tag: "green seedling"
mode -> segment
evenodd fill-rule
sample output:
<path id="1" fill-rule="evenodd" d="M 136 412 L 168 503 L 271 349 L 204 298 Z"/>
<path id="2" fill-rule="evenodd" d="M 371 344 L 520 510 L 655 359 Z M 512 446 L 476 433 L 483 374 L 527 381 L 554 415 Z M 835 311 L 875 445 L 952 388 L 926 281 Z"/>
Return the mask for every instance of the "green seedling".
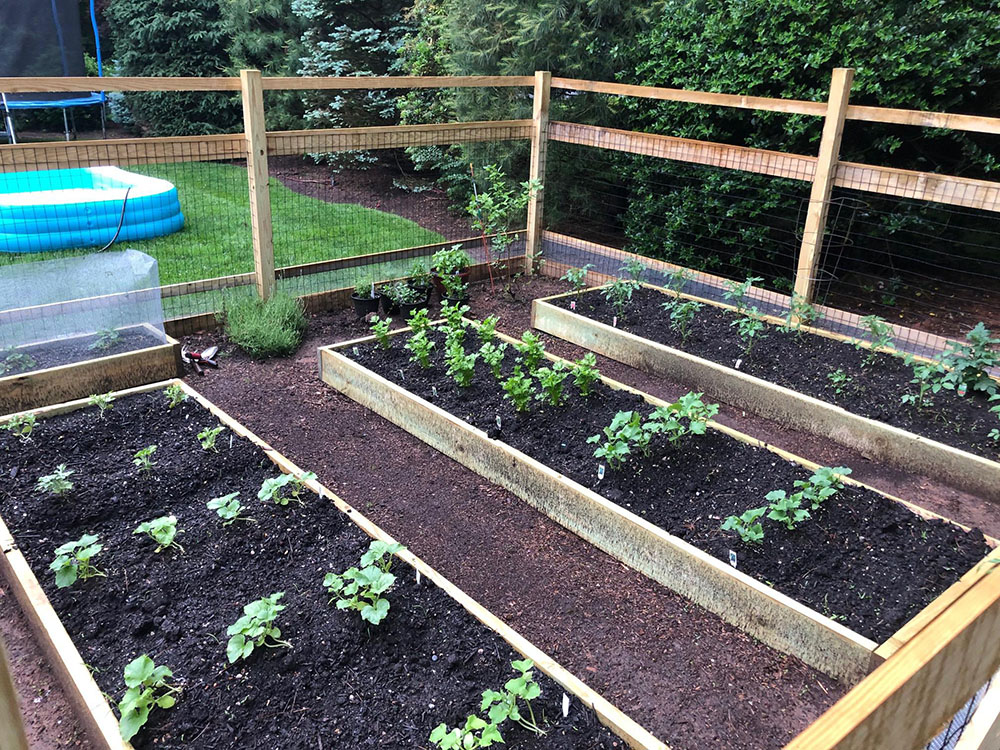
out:
<path id="1" fill-rule="evenodd" d="M 507 343 L 502 343 L 498 345 L 492 342 L 487 342 L 482 345 L 479 351 L 479 356 L 489 367 L 494 376 L 498 381 L 501 377 L 501 369 L 507 347 Z"/>
<path id="2" fill-rule="evenodd" d="M 175 383 L 167 387 L 164 391 L 168 404 L 168 408 L 172 409 L 179 405 L 188 399 L 188 395 L 184 390 L 180 384 Z"/>
<path id="3" fill-rule="evenodd" d="M 157 543 L 156 554 L 167 548 L 172 548 L 182 553 L 185 549 L 176 541 L 176 537 L 179 532 L 177 528 L 177 517 L 172 515 L 156 518 L 142 523 L 134 530 L 132 534 L 146 534 Z"/>
<path id="4" fill-rule="evenodd" d="M 956 388 L 963 385 L 973 390 L 994 394 L 997 389 L 997 382 L 989 376 L 989 370 L 1000 366 L 1000 338 L 994 338 L 981 321 L 966 336 L 966 343 L 958 343 L 950 342 L 946 351 L 942 357 L 942 363 L 948 370 L 943 380 Z"/>
<path id="5" fill-rule="evenodd" d="M 283 507 L 292 502 L 296 502 L 301 505 L 303 504 L 297 495 L 300 493 L 294 490 L 295 477 L 290 474 L 282 474 L 276 477 L 265 479 L 258 493 L 258 499 L 265 501 L 270 501 Z M 288 494 L 284 493 L 286 489 L 289 485 L 293 485 Z"/>
<path id="6" fill-rule="evenodd" d="M 641 282 L 643 274 L 647 271 L 647 267 L 635 257 L 624 264 L 619 270 L 619 274 L 623 276 L 629 276 L 637 285 Z"/>
<path id="7" fill-rule="evenodd" d="M 800 497 L 800 503 L 809 503 L 811 511 L 816 511 L 827 500 L 843 488 L 842 477 L 850 475 L 852 470 L 845 467 L 821 467 L 807 480 L 795 480 L 794 485 L 799 491 L 795 494 Z"/>
<path id="8" fill-rule="evenodd" d="M 281 648 L 291 648 L 291 643 L 280 639 L 281 631 L 274 623 L 278 616 L 286 607 L 277 602 L 284 596 L 284 592 L 278 592 L 245 605 L 243 609 L 244 615 L 226 629 L 230 637 L 226 649 L 228 661 L 232 664 L 239 660 L 248 658 L 256 647 Z"/>
<path id="9" fill-rule="evenodd" d="M 118 707 L 121 718 L 119 723 L 121 737 L 126 741 L 131 740 L 145 724 L 153 708 L 169 709 L 175 705 L 177 695 L 182 689 L 166 681 L 174 675 L 166 666 L 157 666 L 148 655 L 144 654 L 128 664 L 124 669 L 124 679 L 127 689 Z"/>
<path id="10" fill-rule="evenodd" d="M 515 343 L 514 346 L 520 356 L 518 360 L 522 362 L 529 373 L 533 373 L 543 359 L 544 359 L 545 349 L 544 343 L 540 337 L 530 331 L 527 331 L 522 334 L 521 343 Z"/>
<path id="11" fill-rule="evenodd" d="M 518 412 L 526 412 L 530 406 L 534 393 L 534 383 L 531 377 L 525 376 L 519 364 L 513 368 L 512 375 L 502 382 L 502 387 L 505 393 L 505 398 L 511 401 Z"/>
<path id="12" fill-rule="evenodd" d="M 12 345 L 3 350 L 4 356 L 0 361 L 0 375 L 27 370 L 34 368 L 37 363 L 35 359 L 26 353 L 20 352 Z"/>
<path id="13" fill-rule="evenodd" d="M 223 519 L 223 526 L 227 526 L 236 521 L 242 521 L 256 523 L 255 519 L 239 515 L 243 509 L 241 502 L 238 500 L 239 492 L 234 492 L 227 495 L 217 498 L 211 500 L 206 503 L 207 509 L 216 511 L 219 517 Z"/>
<path id="14" fill-rule="evenodd" d="M 764 538 L 763 526 L 760 520 L 768 510 L 767 505 L 748 510 L 739 516 L 734 515 L 727 517 L 721 526 L 722 531 L 736 531 L 744 543 L 761 543 Z"/>
<path id="15" fill-rule="evenodd" d="M 221 425 L 211 428 L 206 428 L 196 434 L 202 449 L 208 451 L 218 452 L 216 445 L 218 436 L 224 431 L 225 427 Z"/>
<path id="16" fill-rule="evenodd" d="M 490 316 L 480 321 L 477 330 L 481 344 L 493 343 L 496 337 L 496 327 L 499 321 L 498 316 Z"/>
<path id="17" fill-rule="evenodd" d="M 14 416 L 5 423 L 0 428 L 9 432 L 24 442 L 28 442 L 37 422 L 36 416 L 32 413 L 23 413 Z"/>
<path id="18" fill-rule="evenodd" d="M 590 270 L 594 268 L 594 264 L 587 264 L 581 268 L 574 268 L 570 269 L 562 276 L 560 280 L 568 282 L 572 287 L 573 292 L 577 293 L 586 287 L 587 281 L 587 276 Z"/>
<path id="19" fill-rule="evenodd" d="M 786 333 L 795 332 L 801 336 L 803 326 L 811 326 L 820 319 L 820 314 L 816 307 L 811 304 L 802 296 L 794 291 L 791 296 L 789 311 L 786 315 L 783 325 L 779 326 L 779 330 Z"/>
<path id="20" fill-rule="evenodd" d="M 95 577 L 106 577 L 106 573 L 93 566 L 91 561 L 104 547 L 98 543 L 98 534 L 85 534 L 78 540 L 69 542 L 58 547 L 55 551 L 56 557 L 48 568 L 55 573 L 55 581 L 58 588 L 66 588 L 71 586 L 78 580 L 85 580 Z"/>
<path id="21" fill-rule="evenodd" d="M 1000 443 L 1000 429 L 994 427 L 987 436 L 996 443 Z M 999 420 L 1000 418 L 1000 403 L 990 408 L 990 413 L 996 414 Z M 989 402 L 992 402 L 1000 400 L 1000 394 L 995 394 L 990 396 Z"/>
<path id="22" fill-rule="evenodd" d="M 862 367 L 870 366 L 876 362 L 881 350 L 892 350 L 894 346 L 894 339 L 892 326 L 879 316 L 870 315 L 861 318 L 860 322 L 862 326 L 868 333 L 870 346 L 862 363 Z M 865 348 L 859 339 L 854 346 L 859 349 Z"/>
<path id="23" fill-rule="evenodd" d="M 157 449 L 157 445 L 150 445 L 138 451 L 134 454 L 133 463 L 138 469 L 140 473 L 152 474 L 152 469 L 157 464 L 150 459 Z"/>
<path id="24" fill-rule="evenodd" d="M 48 493 L 56 496 L 60 496 L 72 490 L 74 485 L 68 478 L 76 472 L 67 468 L 66 464 L 60 464 L 52 474 L 43 476 L 38 479 L 35 487 L 36 491 Z"/>
<path id="25" fill-rule="evenodd" d="M 907 356 L 906 361 L 913 366 L 914 377 L 909 383 L 917 386 L 917 394 L 904 394 L 901 398 L 901 403 L 915 406 L 919 409 L 932 406 L 934 401 L 929 397 L 939 392 L 943 389 L 951 390 L 955 387 L 954 383 L 944 379 L 947 372 L 941 364 L 934 362 L 924 362 L 915 360 L 912 356 Z"/>
<path id="26" fill-rule="evenodd" d="M 827 374 L 827 378 L 837 395 L 841 395 L 846 392 L 853 379 L 841 368 Z"/>
<path id="27" fill-rule="evenodd" d="M 536 400 L 541 400 L 553 406 L 561 406 L 567 398 L 563 388 L 563 383 L 570 373 L 569 369 L 561 362 L 556 362 L 550 367 L 544 367 L 536 370 L 535 375 L 541 387 L 541 392 L 535 396 Z"/>
<path id="28" fill-rule="evenodd" d="M 453 341 L 447 348 L 445 357 L 447 373 L 452 376 L 460 387 L 469 387 L 472 383 L 475 372 L 475 364 L 478 358 L 478 353 L 466 354 L 461 344 Z"/>
<path id="29" fill-rule="evenodd" d="M 459 302 L 449 303 L 445 301 L 441 305 L 441 313 L 449 329 L 461 329 L 465 327 L 464 317 L 470 310 L 469 306 Z"/>
<path id="30" fill-rule="evenodd" d="M 604 437 L 603 443 L 601 435 L 595 435 L 588 438 L 586 442 L 599 445 L 593 454 L 596 458 L 605 460 L 612 469 L 618 469 L 632 453 L 631 444 L 635 443 L 639 446 L 648 445 L 648 433 L 644 434 L 641 424 L 641 415 L 635 411 L 619 411 L 612 420 L 611 424 L 603 429 Z"/>
<path id="31" fill-rule="evenodd" d="M 765 280 L 761 277 L 748 277 L 744 282 L 729 281 L 724 284 L 726 288 L 722 295 L 724 299 L 734 306 L 738 312 L 742 314 L 746 312 L 749 294 L 754 284 L 758 284 Z"/>
<path id="32" fill-rule="evenodd" d="M 682 292 L 687 285 L 692 279 L 692 275 L 685 268 L 670 272 L 664 272 L 665 288 L 678 294 Z"/>
<path id="33" fill-rule="evenodd" d="M 107 350 L 111 348 L 120 340 L 121 336 L 119 332 L 110 328 L 97 330 L 95 340 L 87 348 L 91 350 Z"/>
<path id="34" fill-rule="evenodd" d="M 392 322 L 392 318 L 380 319 L 377 315 L 372 318 L 371 330 L 376 340 L 383 349 L 389 349 L 391 345 L 391 338 L 389 334 L 390 326 Z"/>
<path id="35" fill-rule="evenodd" d="M 113 408 L 113 403 L 115 399 L 111 392 L 104 394 L 93 394 L 88 399 L 88 405 L 95 406 L 99 409 L 99 415 L 103 420 L 105 413 Z"/>
<path id="36" fill-rule="evenodd" d="M 770 491 L 765 497 L 770 503 L 767 517 L 785 524 L 787 530 L 794 530 L 796 525 L 808 519 L 811 515 L 809 511 L 801 507 L 803 497 L 798 493 L 789 495 L 783 490 Z"/>
<path id="37" fill-rule="evenodd" d="M 412 335 L 403 347 L 411 352 L 410 362 L 415 362 L 425 369 L 431 367 L 430 355 L 435 346 L 435 342 L 430 339 L 426 330 L 421 330 Z"/>
<path id="38" fill-rule="evenodd" d="M 672 329 L 680 335 L 682 347 L 685 343 L 690 333 L 690 327 L 698 311 L 703 308 L 703 304 L 697 302 L 692 300 L 677 301 L 669 308 L 670 312 L 670 325 Z M 664 303 L 665 306 L 670 303 Z"/>
<path id="39" fill-rule="evenodd" d="M 643 424 L 643 431 L 650 435 L 659 434 L 665 436 L 671 445 L 678 445 L 688 434 L 703 435 L 707 430 L 707 422 L 717 415 L 719 408 L 718 404 L 705 404 L 702 399 L 703 393 L 689 392 L 674 403 L 656 408 L 650 416 L 649 420 Z"/>
<path id="40" fill-rule="evenodd" d="M 544 735 L 545 731 L 538 725 L 533 709 L 532 701 L 540 696 L 541 688 L 533 678 L 534 663 L 529 659 L 511 661 L 511 666 L 520 674 L 505 683 L 503 691 L 487 690 L 483 692 L 480 711 L 486 712 L 492 724 L 499 725 L 508 720 L 514 721 L 524 728 L 538 735 Z M 527 710 L 526 716 L 521 708 L 521 703 Z"/>
<path id="41" fill-rule="evenodd" d="M 618 278 L 606 287 L 604 293 L 605 300 L 612 305 L 618 317 L 624 317 L 627 308 L 631 303 L 634 292 L 640 287 L 638 282 L 631 279 Z"/>
<path id="42" fill-rule="evenodd" d="M 594 385 L 601 377 L 596 365 L 597 364 L 596 357 L 592 352 L 588 352 L 581 359 L 576 361 L 572 370 L 572 374 L 574 379 L 574 383 L 578 389 L 581 396 L 586 397 L 590 395 Z"/>
<path id="43" fill-rule="evenodd" d="M 745 313 L 730 323 L 730 327 L 736 327 L 738 335 L 743 346 L 743 357 L 749 359 L 756 342 L 766 337 L 764 333 L 765 323 L 759 316 L 759 311 L 755 306 L 745 311 Z"/>
<path id="44" fill-rule="evenodd" d="M 490 747 L 495 744 L 504 742 L 497 726 L 474 714 L 467 716 L 466 723 L 462 727 L 448 728 L 447 724 L 442 723 L 432 731 L 428 740 L 442 750 L 473 750 Z"/>
<path id="45" fill-rule="evenodd" d="M 407 323 L 414 334 L 423 332 L 425 333 L 429 331 L 431 323 L 427 308 L 420 308 L 412 311 L 407 319 Z"/>
<path id="46" fill-rule="evenodd" d="M 389 614 L 390 602 L 383 596 L 395 583 L 396 577 L 390 572 L 393 556 L 404 549 L 403 545 L 396 543 L 390 544 L 376 539 L 370 544 L 367 552 L 361 557 L 360 567 L 351 567 L 342 574 L 326 573 L 323 583 L 331 596 L 330 602 L 337 600 L 337 609 L 348 609 L 357 611 L 362 619 L 376 626 Z"/>

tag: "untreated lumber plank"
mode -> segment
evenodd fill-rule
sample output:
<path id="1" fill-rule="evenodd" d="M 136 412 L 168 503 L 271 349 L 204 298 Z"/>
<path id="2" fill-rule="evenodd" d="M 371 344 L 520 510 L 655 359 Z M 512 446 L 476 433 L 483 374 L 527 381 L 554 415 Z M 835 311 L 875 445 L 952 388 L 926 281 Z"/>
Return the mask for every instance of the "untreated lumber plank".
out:
<path id="1" fill-rule="evenodd" d="M 373 90 L 398 88 L 404 89 L 491 87 L 530 87 L 533 83 L 533 76 L 393 76 L 377 77 L 367 76 L 365 77 L 267 77 L 263 79 L 264 90 L 327 90 L 364 89 Z"/>
<path id="2" fill-rule="evenodd" d="M 535 268 L 535 259 L 541 252 L 541 238 L 543 229 L 544 185 L 546 174 L 546 163 L 549 134 L 549 113 L 552 76 L 550 72 L 536 72 L 533 99 L 533 112 L 529 169 L 529 181 L 538 182 L 538 188 L 529 195 L 527 210 L 526 268 L 529 274 L 533 273 Z"/>
<path id="3" fill-rule="evenodd" d="M 105 165 L 123 166 L 156 163 L 174 163 L 200 161 L 238 160 L 246 157 L 246 146 L 243 134 L 225 135 L 134 138 L 85 141 L 59 141 L 0 145 L 0 171 L 5 173 L 39 169 L 72 168 Z"/>
<path id="4" fill-rule="evenodd" d="M 265 302 L 271 297 L 276 283 L 271 208 L 268 173 L 268 147 L 266 138 L 261 73 L 256 70 L 241 70 L 242 99 L 247 155 L 247 170 L 255 280 L 258 297 Z"/>
<path id="5" fill-rule="evenodd" d="M 23 723 L 19 708 L 18 696 L 11 673 L 5 645 L 0 637 L 0 748 L 7 750 L 28 750 L 28 745 Z"/>

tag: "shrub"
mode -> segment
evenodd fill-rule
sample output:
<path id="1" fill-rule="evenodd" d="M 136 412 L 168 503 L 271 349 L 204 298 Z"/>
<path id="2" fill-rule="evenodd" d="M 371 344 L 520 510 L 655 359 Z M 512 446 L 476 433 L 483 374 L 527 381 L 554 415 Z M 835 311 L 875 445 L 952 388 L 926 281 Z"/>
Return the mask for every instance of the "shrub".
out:
<path id="1" fill-rule="evenodd" d="M 231 295 L 224 296 L 222 317 L 226 335 L 252 358 L 261 359 L 292 354 L 300 344 L 307 325 L 303 306 L 298 299 L 282 293 L 276 293 L 265 303 L 255 297 Z"/>

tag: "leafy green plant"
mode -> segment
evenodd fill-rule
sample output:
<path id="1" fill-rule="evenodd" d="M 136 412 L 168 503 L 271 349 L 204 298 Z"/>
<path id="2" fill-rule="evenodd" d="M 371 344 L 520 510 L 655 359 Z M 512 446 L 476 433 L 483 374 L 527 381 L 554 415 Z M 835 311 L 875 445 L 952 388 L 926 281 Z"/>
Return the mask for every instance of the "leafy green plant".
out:
<path id="1" fill-rule="evenodd" d="M 499 380 L 501 377 L 501 371 L 502 365 L 508 345 L 505 342 L 498 345 L 492 342 L 486 342 L 481 347 L 479 351 L 479 355 L 484 362 L 489 366 L 494 377 Z"/>
<path id="2" fill-rule="evenodd" d="M 601 377 L 596 365 L 597 364 L 596 357 L 592 352 L 588 352 L 580 359 L 575 362 L 572 371 L 574 383 L 579 390 L 581 396 L 589 396 L 592 391 L 592 387 Z"/>
<path id="3" fill-rule="evenodd" d="M 431 258 L 431 268 L 441 277 L 448 275 L 457 274 L 463 271 L 471 265 L 472 259 L 464 249 L 461 244 L 456 244 L 448 248 L 444 248 L 434 253 Z"/>
<path id="4" fill-rule="evenodd" d="M 291 643 L 280 639 L 281 631 L 274 623 L 278 616 L 286 607 L 277 602 L 284 596 L 284 592 L 278 592 L 245 605 L 243 609 L 244 615 L 226 629 L 230 637 L 227 643 L 227 657 L 230 664 L 249 657 L 256 647 L 281 648 L 279 647 L 291 648 Z"/>
<path id="5" fill-rule="evenodd" d="M 477 328 L 477 332 L 481 343 L 485 344 L 494 342 L 496 335 L 496 327 L 499 321 L 499 317 L 494 315 L 486 317 L 480 321 Z"/>
<path id="6" fill-rule="evenodd" d="M 544 735 L 545 731 L 539 726 L 533 710 L 532 701 L 541 695 L 541 688 L 533 678 L 534 662 L 529 659 L 511 661 L 511 666 L 520 674 L 505 683 L 503 691 L 484 690 L 479 711 L 485 711 L 493 725 L 499 725 L 508 720 L 514 721 L 524 728 L 538 735 Z M 526 716 L 521 709 L 521 703 L 528 710 Z"/>
<path id="7" fill-rule="evenodd" d="M 29 441 L 31 434 L 36 426 L 37 420 L 33 413 L 22 413 L 11 418 L 4 424 L 0 428 L 9 432 L 21 440 L 25 442 Z"/>
<path id="8" fill-rule="evenodd" d="M 822 503 L 837 493 L 843 486 L 842 477 L 852 474 L 851 469 L 844 467 L 819 467 L 808 480 L 795 480 L 794 485 L 797 490 L 802 502 L 808 502 L 812 511 L 818 510 Z"/>
<path id="9" fill-rule="evenodd" d="M 68 478 L 76 472 L 67 468 L 67 464 L 59 464 L 56 469 L 52 474 L 42 476 L 37 481 L 35 489 L 38 491 L 47 493 L 58 496 L 62 495 L 72 490 L 74 485 Z"/>
<path id="10" fill-rule="evenodd" d="M 469 286 L 459 275 L 446 275 L 439 278 L 444 291 L 444 295 L 446 299 L 460 302 L 466 299 L 468 295 Z"/>
<path id="11" fill-rule="evenodd" d="M 619 270 L 619 274 L 623 276 L 629 276 L 637 284 L 641 283 L 643 275 L 647 269 L 644 263 L 637 258 L 633 258 L 626 262 Z"/>
<path id="12" fill-rule="evenodd" d="M 332 597 L 331 602 L 336 598 L 338 609 L 349 609 L 357 611 L 362 619 L 376 626 L 389 614 L 390 602 L 383 596 L 395 583 L 396 577 L 390 572 L 393 556 L 406 547 L 397 543 L 390 544 L 380 540 L 374 540 L 370 544 L 367 552 L 361 557 L 360 567 L 352 567 L 340 574 L 331 572 L 326 574 L 323 583 Z"/>
<path id="13" fill-rule="evenodd" d="M 613 469 L 619 468 L 631 453 L 631 443 L 641 445 L 648 444 L 648 434 L 645 436 L 641 424 L 641 416 L 639 412 L 633 411 L 619 411 L 612 420 L 608 427 L 603 428 L 604 441 L 601 435 L 595 435 L 588 438 L 587 443 L 599 445 L 593 455 L 597 458 L 606 460 L 609 466 Z"/>
<path id="14" fill-rule="evenodd" d="M 475 373 L 475 364 L 478 358 L 478 352 L 467 355 L 460 342 L 454 341 L 447 348 L 445 355 L 447 373 L 452 376 L 460 387 L 470 387 Z"/>
<path id="15" fill-rule="evenodd" d="M 225 427 L 221 425 L 211 428 L 205 428 L 196 435 L 198 439 L 202 449 L 208 451 L 218 452 L 216 445 L 218 436 L 224 431 Z"/>
<path id="16" fill-rule="evenodd" d="M 545 349 L 544 343 L 539 336 L 530 331 L 526 331 L 522 334 L 521 343 L 515 343 L 514 346 L 520 355 L 519 360 L 522 362 L 529 373 L 534 372 L 542 360 L 544 359 Z"/>
<path id="17" fill-rule="evenodd" d="M 868 332 L 870 346 L 862 363 L 862 367 L 869 366 L 876 362 L 881 350 L 892 350 L 894 346 L 894 339 L 892 326 L 879 316 L 870 315 L 861 318 L 860 322 L 862 327 Z M 864 348 L 860 339 L 856 344 L 856 348 L 860 349 Z"/>
<path id="18" fill-rule="evenodd" d="M 151 445 L 137 451 L 134 455 L 133 463 L 141 473 L 151 474 L 152 470 L 156 463 L 152 461 L 152 455 L 157 451 L 157 445 Z"/>
<path id="19" fill-rule="evenodd" d="M 371 329 L 373 334 L 382 349 L 389 349 L 391 345 L 391 339 L 389 334 L 390 326 L 392 322 L 391 318 L 382 319 L 377 316 L 372 317 Z"/>
<path id="20" fill-rule="evenodd" d="M 534 393 L 534 382 L 530 376 L 525 376 L 520 365 L 515 365 L 512 374 L 501 384 L 505 394 L 505 398 L 511 401 L 518 412 L 526 412 L 530 406 Z"/>
<path id="21" fill-rule="evenodd" d="M 538 180 L 525 181 L 515 185 L 509 184 L 503 170 L 499 165 L 491 164 L 484 167 L 486 183 L 483 189 L 477 190 L 470 196 L 466 209 L 473 227 L 484 236 L 492 235 L 491 245 L 494 258 L 492 262 L 502 270 L 507 269 L 503 260 L 515 238 L 510 232 L 511 223 L 516 222 L 523 227 L 525 208 L 532 195 L 541 189 L 542 185 Z"/>
<path id="22" fill-rule="evenodd" d="M 640 287 L 639 283 L 631 279 L 616 278 L 616 280 L 605 287 L 604 295 L 605 299 L 612 305 L 618 317 L 623 317 L 627 309 L 631 302 L 634 292 Z"/>
<path id="23" fill-rule="evenodd" d="M 756 342 L 766 337 L 764 321 L 759 316 L 759 311 L 755 306 L 745 311 L 745 313 L 730 323 L 730 327 L 735 327 L 743 347 L 743 357 L 749 359 Z"/>
<path id="24" fill-rule="evenodd" d="M 223 519 L 223 526 L 227 526 L 238 520 L 247 522 L 256 523 L 255 519 L 239 515 L 243 509 L 242 505 L 238 498 L 240 492 L 235 492 L 210 500 L 206 503 L 206 507 L 210 510 L 214 510 L 219 517 Z"/>
<path id="25" fill-rule="evenodd" d="M 166 666 L 157 666 L 151 657 L 144 654 L 131 661 L 124 669 L 124 679 L 126 686 L 126 691 L 118 706 L 120 717 L 120 735 L 126 741 L 131 740 L 146 723 L 152 708 L 169 709 L 175 705 L 177 694 L 181 692 L 181 688 L 166 682 L 174 673 Z"/>
<path id="26" fill-rule="evenodd" d="M 431 324 L 428 310 L 425 308 L 419 308 L 411 312 L 407 319 L 407 323 L 414 334 L 423 332 L 425 333 L 429 331 Z"/>
<path id="27" fill-rule="evenodd" d="M 98 330 L 95 335 L 95 340 L 87 346 L 89 350 L 106 350 L 110 349 L 121 339 L 121 335 L 117 330 L 110 328 L 104 328 Z"/>
<path id="28" fill-rule="evenodd" d="M 680 294 L 692 279 L 692 274 L 686 269 L 681 268 L 670 272 L 663 272 L 665 283 L 665 288 L 678 294 Z M 680 297 L 674 297 L 675 301 Z"/>
<path id="29" fill-rule="evenodd" d="M 736 531 L 744 543 L 761 543 L 764 538 L 763 526 L 760 520 L 768 510 L 767 505 L 749 510 L 738 516 L 733 515 L 726 518 L 721 526 L 722 531 Z"/>
<path id="30" fill-rule="evenodd" d="M 790 307 L 783 325 L 779 326 L 779 330 L 786 333 L 795 332 L 801 336 L 803 326 L 811 326 L 821 317 L 818 309 L 797 293 L 793 291 L 790 301 Z"/>
<path id="31" fill-rule="evenodd" d="M 140 524 L 133 532 L 133 534 L 144 534 L 157 543 L 156 554 L 167 548 L 173 548 L 183 553 L 183 547 L 176 541 L 176 537 L 179 532 L 177 528 L 177 518 L 173 515 L 162 516 Z"/>
<path id="32" fill-rule="evenodd" d="M 796 525 L 812 516 L 809 511 L 801 507 L 803 498 L 799 492 L 789 495 L 782 489 L 769 492 L 765 497 L 770 503 L 767 517 L 785 524 L 787 530 L 794 530 Z"/>
<path id="33" fill-rule="evenodd" d="M 448 328 L 452 330 L 464 330 L 465 324 L 464 317 L 470 310 L 469 306 L 458 302 L 451 303 L 444 300 L 441 305 L 441 312 Z"/>
<path id="34" fill-rule="evenodd" d="M 966 343 L 949 342 L 947 349 L 941 359 L 942 363 L 948 370 L 944 378 L 945 382 L 953 384 L 955 388 L 964 385 L 974 390 L 994 394 L 997 389 L 997 382 L 990 377 L 988 371 L 1000 365 L 1000 338 L 995 338 L 981 321 L 966 336 Z"/>
<path id="35" fill-rule="evenodd" d="M 842 395 L 854 380 L 841 368 L 839 368 L 827 374 L 827 378 L 837 395 Z"/>
<path id="36" fill-rule="evenodd" d="M 164 391 L 168 404 L 168 408 L 173 409 L 188 399 L 188 395 L 179 383 L 174 383 L 167 387 Z"/>
<path id="37" fill-rule="evenodd" d="M 698 311 L 703 308 L 703 304 L 697 302 L 692 300 L 677 300 L 669 307 L 670 313 L 670 327 L 681 336 L 681 345 L 684 345 L 690 333 L 690 327 Z M 665 306 L 670 303 L 664 303 Z"/>
<path id="38" fill-rule="evenodd" d="M 939 362 L 921 362 L 908 355 L 905 361 L 913 366 L 914 377 L 909 382 L 917 387 L 917 394 L 908 393 L 901 396 L 901 403 L 915 406 L 920 409 L 934 405 L 930 395 L 939 393 L 943 388 L 951 390 L 955 387 L 953 383 L 945 380 L 946 370 Z"/>
<path id="39" fill-rule="evenodd" d="M 223 295 L 221 315 L 225 331 L 230 340 L 255 359 L 290 355 L 298 349 L 307 326 L 303 303 L 295 297 L 285 292 L 275 292 L 266 301 L 262 301 L 256 296 L 243 293 L 229 293 Z"/>
<path id="40" fill-rule="evenodd" d="M 28 370 L 36 367 L 36 360 L 28 354 L 18 351 L 16 347 L 12 345 L 3 350 L 5 355 L 0 362 L 0 375 L 21 371 Z"/>
<path id="41" fill-rule="evenodd" d="M 586 287 L 588 274 L 590 270 L 594 268 L 594 264 L 587 264 L 581 268 L 571 268 L 559 279 L 571 284 L 573 292 L 577 293 Z"/>
<path id="42" fill-rule="evenodd" d="M 988 438 L 996 442 L 1000 442 L 1000 429 L 994 428 L 988 433 Z M 999 420 L 1000 418 L 1000 403 L 990 408 L 990 413 L 996 414 Z M 994 394 L 990 396 L 989 402 L 992 402 L 1000 400 L 1000 394 Z"/>
<path id="43" fill-rule="evenodd" d="M 442 750 L 472 750 L 489 747 L 497 743 L 503 743 L 502 737 L 496 724 L 490 723 L 475 714 L 471 714 L 467 718 L 465 724 L 461 727 L 450 728 L 443 722 L 431 732 L 428 740 Z"/>
<path id="44" fill-rule="evenodd" d="M 542 390 L 534 397 L 538 400 L 544 401 L 553 406 L 559 406 L 567 399 L 563 387 L 563 383 L 570 373 L 569 369 L 561 362 L 556 362 L 550 367 L 538 368 L 535 372 L 535 376 L 538 380 Z"/>
<path id="45" fill-rule="evenodd" d="M 426 330 L 419 330 L 404 343 L 404 348 L 411 352 L 410 362 L 418 362 L 422 368 L 426 369 L 431 366 L 430 355 L 435 346 L 435 342 L 430 339 Z"/>
<path id="46" fill-rule="evenodd" d="M 95 406 L 99 409 L 99 415 L 102 419 L 106 412 L 113 408 L 113 403 L 115 399 L 111 392 L 104 394 L 93 394 L 88 399 L 88 405 Z"/>
<path id="47" fill-rule="evenodd" d="M 295 490 L 295 478 L 292 474 L 283 474 L 276 477 L 265 479 L 258 493 L 258 499 L 272 502 L 283 507 L 292 502 L 303 504 L 299 496 L 299 492 Z M 292 484 L 288 494 L 284 491 Z"/>
<path id="48" fill-rule="evenodd" d="M 753 286 L 764 281 L 763 277 L 750 277 L 748 276 L 744 282 L 727 281 L 725 284 L 725 290 L 722 294 L 724 299 L 736 308 L 737 312 L 742 314 L 746 312 L 749 294 Z"/>
<path id="49" fill-rule="evenodd" d="M 676 445 L 689 434 L 702 435 L 707 432 L 707 422 L 718 414 L 719 404 L 706 404 L 702 399 L 704 394 L 699 392 L 689 392 L 681 397 L 675 402 L 666 406 L 657 407 L 643 426 L 644 431 L 651 434 L 660 434 L 666 437 L 670 444 Z"/>
<path id="50" fill-rule="evenodd" d="M 378 295 L 376 288 L 375 278 L 370 274 L 359 279 L 355 286 L 354 292 L 354 296 L 360 299 L 375 299 Z"/>
<path id="51" fill-rule="evenodd" d="M 409 274 L 410 276 L 410 282 L 413 287 L 417 289 L 425 289 L 430 286 L 431 278 L 429 267 L 427 263 L 416 259 L 411 265 Z"/>
<path id="52" fill-rule="evenodd" d="M 106 577 L 106 573 L 94 567 L 91 561 L 104 547 L 98 543 L 99 536 L 95 534 L 85 534 L 80 539 L 63 544 L 55 550 L 55 557 L 48 568 L 55 573 L 55 581 L 58 588 L 66 588 L 73 585 L 78 580 L 85 580 L 95 577 Z"/>

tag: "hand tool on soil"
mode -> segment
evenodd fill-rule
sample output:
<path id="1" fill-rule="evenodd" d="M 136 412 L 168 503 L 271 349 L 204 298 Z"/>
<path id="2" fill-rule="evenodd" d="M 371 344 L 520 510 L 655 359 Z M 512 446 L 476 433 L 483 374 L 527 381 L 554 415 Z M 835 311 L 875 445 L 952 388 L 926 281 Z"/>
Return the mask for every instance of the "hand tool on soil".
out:
<path id="1" fill-rule="evenodd" d="M 205 365 L 218 369 L 218 364 L 214 357 L 218 351 L 218 346 L 212 346 L 200 352 L 189 349 L 186 345 L 182 347 L 181 356 L 183 362 L 192 366 L 197 374 L 204 376 L 204 371 L 201 365 Z"/>

